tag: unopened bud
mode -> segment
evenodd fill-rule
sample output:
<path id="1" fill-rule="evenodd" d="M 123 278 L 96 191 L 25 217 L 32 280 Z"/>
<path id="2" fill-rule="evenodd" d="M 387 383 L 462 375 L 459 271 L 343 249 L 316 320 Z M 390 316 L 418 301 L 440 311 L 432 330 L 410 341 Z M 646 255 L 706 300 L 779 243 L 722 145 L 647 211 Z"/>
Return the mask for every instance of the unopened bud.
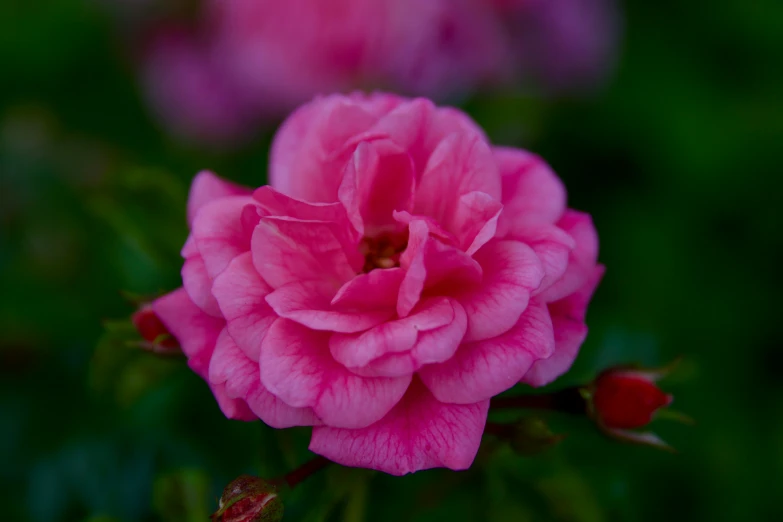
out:
<path id="1" fill-rule="evenodd" d="M 172 354 L 181 353 L 180 347 L 177 339 L 173 337 L 149 304 L 144 304 L 132 315 L 131 320 L 136 329 L 144 341 L 140 344 L 143 348 L 156 353 L 165 354 Z"/>
<path id="2" fill-rule="evenodd" d="M 283 505 L 278 493 L 277 487 L 272 483 L 263 479 L 247 475 L 242 475 L 227 485 L 221 497 L 218 511 L 211 516 L 212 522 L 279 522 L 283 515 Z"/>
<path id="3" fill-rule="evenodd" d="M 656 382 L 671 371 L 671 367 L 660 370 L 647 370 L 638 368 L 622 367 L 611 368 L 601 373 L 592 384 L 583 390 L 587 402 L 590 415 L 605 433 L 621 440 L 651 445 L 665 449 L 672 449 L 653 433 L 632 431 L 647 425 L 653 420 L 660 409 L 669 406 L 674 398 L 660 389 Z M 688 418 L 680 416 L 683 420 Z"/>

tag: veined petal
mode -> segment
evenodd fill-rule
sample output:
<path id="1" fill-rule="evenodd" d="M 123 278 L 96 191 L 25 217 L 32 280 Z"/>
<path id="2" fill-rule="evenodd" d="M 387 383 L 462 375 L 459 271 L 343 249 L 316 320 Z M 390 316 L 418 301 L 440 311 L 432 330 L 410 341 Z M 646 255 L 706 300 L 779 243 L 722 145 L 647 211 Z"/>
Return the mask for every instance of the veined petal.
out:
<path id="1" fill-rule="evenodd" d="M 365 330 L 381 323 L 391 318 L 394 314 L 394 308 L 381 308 L 369 309 L 359 306 L 355 308 L 333 306 L 331 302 L 334 295 L 331 285 L 320 281 L 295 281 L 282 286 L 266 296 L 266 301 L 278 316 L 295 321 L 300 324 L 316 330 L 351 333 Z"/>
<path id="2" fill-rule="evenodd" d="M 310 407 L 325 425 L 353 429 L 365 427 L 382 418 L 402 397 L 411 380 L 410 376 L 395 378 L 368 378 L 355 375 L 334 361 L 329 353 L 328 342 L 329 334 L 310 330 L 289 320 L 279 319 L 273 324 L 263 342 L 260 361 L 262 383 L 272 393 L 293 407 Z"/>
<path id="3" fill-rule="evenodd" d="M 376 423 L 363 429 L 341 429 L 333 427 L 314 427 L 309 450 L 345 466 L 371 468 L 394 475 L 400 475 L 437 467 L 445 467 L 455 470 L 468 469 L 477 454 L 486 421 L 489 404 L 488 400 L 468 405 L 445 404 L 440 402 L 420 383 L 414 380 L 405 396 L 389 413 Z"/>
<path id="4" fill-rule="evenodd" d="M 218 338 L 216 346 L 209 369 L 209 380 L 213 386 L 221 386 L 229 399 L 241 399 L 252 412 L 266 424 L 275 428 L 285 428 L 295 426 L 307 426 L 321 424 L 310 408 L 293 408 L 273 395 L 261 385 L 259 365 L 248 358 L 237 346 L 226 330 Z"/>
<path id="5" fill-rule="evenodd" d="M 493 152 L 502 177 L 502 200 L 504 211 L 498 223 L 497 237 L 504 237 L 515 232 L 518 227 L 534 224 L 554 224 L 562 215 L 566 207 L 566 191 L 561 181 L 540 157 L 523 150 L 501 147 L 494 147 Z"/>
<path id="6" fill-rule="evenodd" d="M 211 172 L 206 170 L 198 173 L 194 178 L 190 189 L 187 206 L 187 223 L 191 225 L 200 209 L 206 204 L 218 199 L 231 196 L 246 195 L 250 195 L 251 189 L 246 187 L 240 186 L 222 179 Z"/>
<path id="7" fill-rule="evenodd" d="M 208 367 L 218 336 L 225 326 L 225 320 L 208 315 L 194 303 L 182 287 L 156 299 L 152 304 L 153 310 L 167 329 L 179 342 L 184 354 L 188 357 L 189 366 L 202 378 L 206 378 Z"/>
<path id="8" fill-rule="evenodd" d="M 549 357 L 555 349 L 555 341 L 552 322 L 545 304 L 532 301 L 513 328 L 501 336 L 472 343 L 463 344 L 452 358 L 442 363 L 426 366 L 419 371 L 419 376 L 438 400 L 449 403 L 466 404 L 488 399 L 514 386 L 528 371 L 535 361 Z"/>
<path id="9" fill-rule="evenodd" d="M 350 249 L 341 240 L 342 232 L 336 224 L 320 221 L 307 221 L 278 217 L 263 217 L 260 221 L 253 234 L 251 245 L 254 265 L 259 274 L 274 288 L 278 288 L 289 283 L 306 280 L 318 280 L 328 282 L 336 290 L 355 275 L 360 269 L 364 261 L 357 249 Z"/>
<path id="10" fill-rule="evenodd" d="M 224 269 L 233 258 L 242 253 L 247 252 L 250 248 L 251 231 L 244 228 L 242 217 L 243 211 L 246 206 L 253 203 L 253 199 L 248 196 L 231 196 L 212 201 L 202 206 L 192 224 L 192 235 L 203 260 L 208 275 L 212 280 Z"/>
<path id="11" fill-rule="evenodd" d="M 479 262 L 483 268 L 484 278 L 480 284 L 459 294 L 457 298 L 466 310 L 468 318 L 468 329 L 465 341 L 476 341 L 490 338 L 503 334 L 516 324 L 520 316 L 527 306 L 530 295 L 540 284 L 545 274 L 540 261 L 531 248 L 521 242 L 492 240 L 474 255 L 475 260 Z"/>
<path id="12" fill-rule="evenodd" d="M 268 329 L 277 316 L 264 298 L 273 290 L 258 274 L 253 265 L 251 252 L 247 252 L 235 258 L 229 265 L 214 281 L 212 291 L 227 322 L 227 328 L 233 339 L 247 357 L 254 361 L 258 361 L 261 342 Z"/>

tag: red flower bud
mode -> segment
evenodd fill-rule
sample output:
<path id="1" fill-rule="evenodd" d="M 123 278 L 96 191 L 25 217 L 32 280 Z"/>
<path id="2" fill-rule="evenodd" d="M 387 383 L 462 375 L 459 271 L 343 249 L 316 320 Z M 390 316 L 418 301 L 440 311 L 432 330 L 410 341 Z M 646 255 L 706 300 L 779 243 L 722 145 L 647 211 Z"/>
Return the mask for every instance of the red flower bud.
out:
<path id="1" fill-rule="evenodd" d="M 673 450 L 654 433 L 635 431 L 650 423 L 662 407 L 670 405 L 673 399 L 671 395 L 665 393 L 657 386 L 656 381 L 669 373 L 677 361 L 670 366 L 658 370 L 648 370 L 631 367 L 621 367 L 611 368 L 601 373 L 592 384 L 582 389 L 583 396 L 587 402 L 589 414 L 605 434 L 623 441 L 649 445 L 668 450 Z M 692 422 L 686 415 L 666 410 L 667 417 L 685 422 Z"/>
<path id="2" fill-rule="evenodd" d="M 157 353 L 179 353 L 179 344 L 176 338 L 173 337 L 149 304 L 144 304 L 131 316 L 131 321 L 141 336 L 146 342 L 143 343 L 143 347 Z"/>
<path id="3" fill-rule="evenodd" d="M 608 371 L 601 374 L 594 384 L 594 389 L 592 397 L 595 414 L 602 424 L 608 428 L 621 429 L 631 429 L 643 427 L 651 421 L 654 414 L 659 408 L 669 405 L 672 401 L 672 396 L 664 393 L 649 376 L 643 373 L 628 371 Z"/>
<path id="4" fill-rule="evenodd" d="M 227 485 L 220 500 L 218 511 L 211 516 L 212 522 L 278 522 L 282 519 L 283 511 L 283 505 L 278 495 L 277 487 L 271 482 L 255 477 L 247 475 L 242 475 Z"/>

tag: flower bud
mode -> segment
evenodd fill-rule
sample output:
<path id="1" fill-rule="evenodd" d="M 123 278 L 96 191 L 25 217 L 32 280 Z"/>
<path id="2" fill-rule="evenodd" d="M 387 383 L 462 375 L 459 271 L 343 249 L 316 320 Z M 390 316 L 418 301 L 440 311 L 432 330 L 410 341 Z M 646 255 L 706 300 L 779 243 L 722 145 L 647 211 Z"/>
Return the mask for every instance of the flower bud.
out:
<path id="1" fill-rule="evenodd" d="M 156 353 L 165 354 L 181 353 L 177 339 L 173 337 L 149 304 L 144 304 L 132 315 L 131 320 L 136 329 L 144 340 L 141 344 L 143 348 Z"/>
<path id="2" fill-rule="evenodd" d="M 656 446 L 665 449 L 672 449 L 653 433 L 632 431 L 650 424 L 660 409 L 670 405 L 673 399 L 671 395 L 664 392 L 657 386 L 656 381 L 671 371 L 671 366 L 661 370 L 647 370 L 630 367 L 618 367 L 607 369 L 598 376 L 593 383 L 582 391 L 588 403 L 589 414 L 606 434 L 621 440 Z M 684 420 L 688 419 L 678 414 L 674 414 L 669 417 L 678 417 Z"/>
<path id="3" fill-rule="evenodd" d="M 272 483 L 263 479 L 247 475 L 242 475 L 227 485 L 223 492 L 219 504 L 219 510 L 211 516 L 212 522 L 279 522 L 283 515 L 283 504 L 279 497 L 277 487 Z"/>
<path id="4" fill-rule="evenodd" d="M 633 429 L 642 427 L 650 423 L 657 410 L 668 405 L 672 402 L 672 396 L 665 393 L 646 374 L 637 372 L 609 371 L 601 374 L 594 384 L 595 388 L 592 397 L 595 414 L 605 427 L 621 429 Z"/>

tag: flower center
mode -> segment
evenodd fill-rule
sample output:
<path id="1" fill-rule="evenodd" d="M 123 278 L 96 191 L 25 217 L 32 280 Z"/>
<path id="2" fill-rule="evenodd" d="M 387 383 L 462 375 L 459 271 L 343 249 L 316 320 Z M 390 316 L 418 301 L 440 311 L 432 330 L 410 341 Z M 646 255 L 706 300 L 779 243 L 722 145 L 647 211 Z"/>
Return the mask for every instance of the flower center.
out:
<path id="1" fill-rule="evenodd" d="M 367 273 L 375 269 L 386 269 L 400 266 L 400 256 L 407 247 L 408 239 L 408 233 L 407 228 L 403 231 L 394 233 L 383 233 L 373 237 L 364 237 L 359 244 L 359 251 L 365 257 L 365 261 L 362 272 Z"/>

